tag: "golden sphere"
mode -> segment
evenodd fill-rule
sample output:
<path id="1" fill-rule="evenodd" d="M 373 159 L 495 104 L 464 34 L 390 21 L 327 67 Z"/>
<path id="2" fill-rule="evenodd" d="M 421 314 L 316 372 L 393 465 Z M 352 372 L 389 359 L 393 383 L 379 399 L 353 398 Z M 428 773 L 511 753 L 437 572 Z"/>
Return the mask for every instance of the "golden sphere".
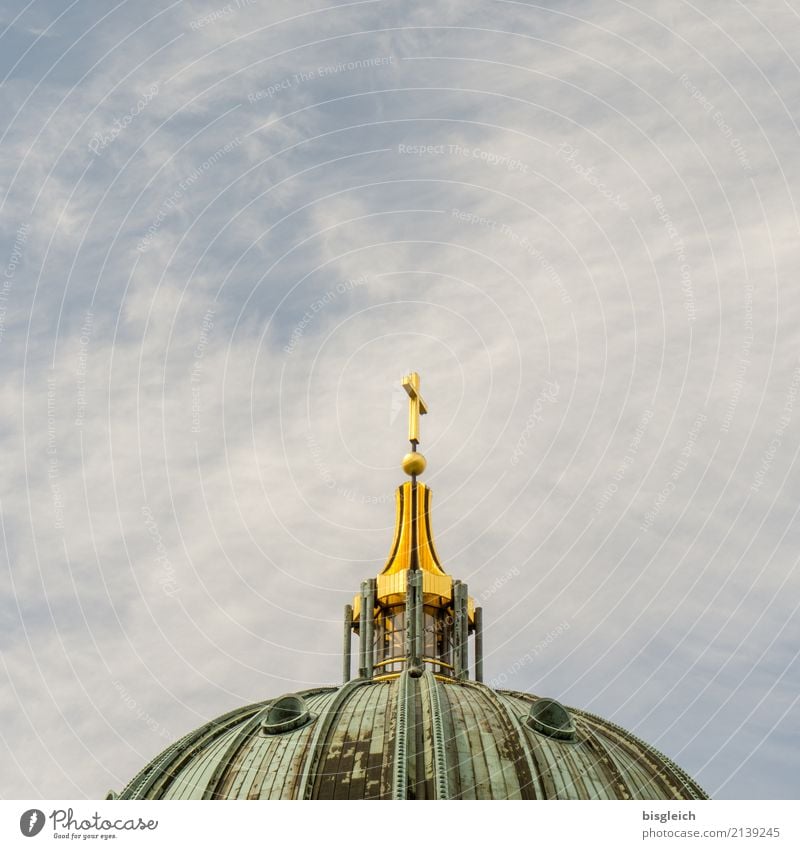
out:
<path id="1" fill-rule="evenodd" d="M 402 462 L 402 467 L 405 473 L 411 476 L 422 474 L 426 467 L 426 460 L 424 456 L 417 452 L 412 452 L 404 455 Z"/>

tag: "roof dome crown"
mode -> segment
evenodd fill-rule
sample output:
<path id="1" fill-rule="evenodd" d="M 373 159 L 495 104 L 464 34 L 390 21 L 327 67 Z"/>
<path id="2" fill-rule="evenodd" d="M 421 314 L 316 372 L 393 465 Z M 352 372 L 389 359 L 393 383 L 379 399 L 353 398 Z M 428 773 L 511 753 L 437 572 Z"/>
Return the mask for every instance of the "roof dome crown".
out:
<path id="1" fill-rule="evenodd" d="M 495 690 L 483 684 L 482 612 L 469 597 L 466 584 L 452 578 L 440 564 L 431 533 L 430 490 L 416 479 L 426 466 L 419 452 L 419 417 L 428 411 L 420 393 L 420 377 L 414 372 L 402 381 L 409 396 L 409 452 L 402 466 L 411 479 L 397 489 L 395 530 L 389 556 L 378 577 L 362 581 L 360 593 L 345 607 L 343 683 L 287 695 L 233 710 L 180 739 L 148 764 L 124 789 L 120 798 L 275 799 L 554 799 L 705 799 L 703 789 L 672 761 L 619 726 L 551 699 L 513 691 Z M 358 635 L 357 677 L 352 677 L 352 635 Z M 473 640 L 472 679 L 470 675 L 470 636 Z"/>

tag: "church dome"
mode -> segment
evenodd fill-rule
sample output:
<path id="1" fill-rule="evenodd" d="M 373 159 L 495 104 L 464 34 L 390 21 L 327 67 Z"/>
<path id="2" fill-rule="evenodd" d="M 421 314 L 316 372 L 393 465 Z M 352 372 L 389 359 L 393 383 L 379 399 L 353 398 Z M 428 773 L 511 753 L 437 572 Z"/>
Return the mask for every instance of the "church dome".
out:
<path id="1" fill-rule="evenodd" d="M 211 722 L 183 738 L 152 761 L 121 793 L 122 799 L 706 799 L 701 787 L 668 758 L 625 730 L 594 715 L 525 693 L 494 690 L 481 683 L 440 679 L 429 670 L 415 678 L 406 671 L 389 680 L 355 679 L 339 687 L 318 688 L 240 708 Z M 289 698 L 302 721 L 285 729 L 269 727 L 274 709 Z"/>
<path id="2" fill-rule="evenodd" d="M 621 727 L 552 698 L 491 688 L 483 683 L 482 611 L 469 596 L 467 585 L 446 573 L 435 549 L 430 520 L 431 492 L 417 477 L 426 466 L 418 451 L 420 415 L 428 413 L 414 372 L 402 381 L 409 396 L 409 452 L 402 466 L 411 479 L 397 489 L 395 531 L 389 557 L 377 577 L 363 581 L 353 603 L 344 606 L 343 685 L 316 688 L 237 708 L 176 741 L 135 776 L 116 798 L 131 799 L 707 799 L 701 787 L 668 758 Z M 352 678 L 354 634 L 358 636 L 357 677 Z"/>

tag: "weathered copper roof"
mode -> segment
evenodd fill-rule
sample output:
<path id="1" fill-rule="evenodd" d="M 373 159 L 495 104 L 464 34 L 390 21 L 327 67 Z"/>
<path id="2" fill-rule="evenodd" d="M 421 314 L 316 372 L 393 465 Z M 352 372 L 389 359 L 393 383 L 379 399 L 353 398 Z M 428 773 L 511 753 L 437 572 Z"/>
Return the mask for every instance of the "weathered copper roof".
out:
<path id="1" fill-rule="evenodd" d="M 412 450 L 402 464 L 411 479 L 398 489 L 394 543 L 382 573 L 361 583 L 361 593 L 344 609 L 343 685 L 305 691 L 234 710 L 181 739 L 146 766 L 122 792 L 121 798 L 248 799 L 679 799 L 707 798 L 701 788 L 670 760 L 623 729 L 590 714 L 529 694 L 493 690 L 483 684 L 483 611 L 472 604 L 465 583 L 451 578 L 438 561 L 430 528 L 430 491 L 416 479 L 426 466 L 418 452 L 419 416 L 428 411 L 419 394 L 419 374 L 411 373 L 402 382 L 409 395 L 409 439 Z M 353 632 L 359 634 L 358 678 L 350 681 Z M 474 681 L 469 681 L 469 635 L 474 636 Z"/>
<path id="2" fill-rule="evenodd" d="M 494 799 L 690 799 L 707 797 L 698 784 L 666 757 L 620 727 L 588 713 L 517 692 L 497 691 L 477 682 L 437 679 L 429 670 L 417 679 L 405 672 L 393 680 L 355 679 L 340 687 L 318 688 L 237 709 L 207 724 L 178 741 L 149 763 L 122 792 L 121 798 L 291 799 L 306 798 L 346 799 L 437 798 Z M 552 716 L 561 717 L 560 727 L 549 728 Z"/>

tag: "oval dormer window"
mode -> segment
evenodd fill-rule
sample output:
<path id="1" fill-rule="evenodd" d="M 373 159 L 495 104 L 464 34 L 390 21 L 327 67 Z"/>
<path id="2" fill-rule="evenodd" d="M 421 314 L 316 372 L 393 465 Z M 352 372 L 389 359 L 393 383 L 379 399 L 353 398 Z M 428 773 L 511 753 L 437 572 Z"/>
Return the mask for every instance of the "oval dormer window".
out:
<path id="1" fill-rule="evenodd" d="M 294 695 L 289 695 L 278 698 L 268 707 L 266 715 L 261 724 L 263 732 L 267 734 L 279 734 L 296 729 L 310 722 L 313 718 L 304 699 L 300 696 Z"/>
<path id="2" fill-rule="evenodd" d="M 575 740 L 576 730 L 573 724 L 569 713 L 565 707 L 556 700 L 543 698 L 536 701 L 531 707 L 526 720 L 527 726 L 538 733 L 554 739 L 565 740 Z"/>

